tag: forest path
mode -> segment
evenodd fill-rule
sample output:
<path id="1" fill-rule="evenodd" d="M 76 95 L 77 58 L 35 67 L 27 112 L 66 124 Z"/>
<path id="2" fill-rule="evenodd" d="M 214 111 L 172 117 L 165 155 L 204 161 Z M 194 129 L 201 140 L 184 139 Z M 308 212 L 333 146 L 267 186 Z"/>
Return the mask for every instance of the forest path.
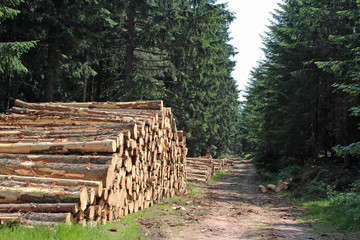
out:
<path id="1" fill-rule="evenodd" d="M 312 234 L 301 224 L 296 221 L 297 217 L 302 214 L 300 209 L 295 208 L 275 194 L 271 193 L 259 193 L 258 188 L 259 182 L 257 178 L 255 166 L 249 160 L 240 160 L 235 162 L 234 166 L 230 172 L 218 181 L 214 183 L 200 186 L 205 188 L 206 198 L 194 202 L 199 205 L 187 207 L 180 216 L 165 217 L 162 221 L 167 222 L 166 227 L 161 227 L 161 232 L 148 231 L 147 235 L 149 239 L 174 239 L 178 240 L 187 239 L 214 239 L 218 240 L 243 239 L 249 240 L 272 239 L 293 239 L 297 240 L 314 239 L 321 239 Z"/>

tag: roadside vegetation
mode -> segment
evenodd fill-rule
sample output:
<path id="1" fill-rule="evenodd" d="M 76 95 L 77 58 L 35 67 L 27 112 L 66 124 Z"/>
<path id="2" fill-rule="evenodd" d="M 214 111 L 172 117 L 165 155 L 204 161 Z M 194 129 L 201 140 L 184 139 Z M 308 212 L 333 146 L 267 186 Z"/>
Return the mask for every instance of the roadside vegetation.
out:
<path id="1" fill-rule="evenodd" d="M 68 226 L 62 224 L 53 227 L 45 226 L 37 226 L 29 227 L 21 225 L 14 225 L 10 227 L 5 225 L 0 228 L 0 233 L 1 239 L 14 240 L 29 240 L 27 239 L 36 240 L 73 240 L 84 239 L 95 240 L 99 239 L 104 240 L 109 240 L 111 239 L 109 234 L 104 227 L 83 227 L 78 225 Z"/>
<path id="2" fill-rule="evenodd" d="M 212 183 L 216 182 L 222 177 L 227 174 L 224 172 L 216 171 L 213 177 L 211 177 L 208 181 L 207 179 L 207 183 Z"/>
<path id="3" fill-rule="evenodd" d="M 192 206 L 194 199 L 202 199 L 205 193 L 202 188 L 189 184 L 187 190 L 187 196 L 176 196 L 172 198 L 163 200 L 162 202 L 151 207 L 126 216 L 119 221 L 96 227 L 75 225 L 67 226 L 63 224 L 60 224 L 56 226 L 27 226 L 16 224 L 0 226 L 0 239 L 13 240 L 77 240 L 81 239 L 92 240 L 106 240 L 125 239 L 129 240 L 134 239 L 146 239 L 146 237 L 141 230 L 142 225 L 153 224 L 152 222 L 147 222 L 146 219 L 152 219 L 152 221 L 157 221 L 165 215 L 174 215 L 181 214 L 181 211 L 177 211 L 178 208 Z"/>
<path id="4" fill-rule="evenodd" d="M 297 207 L 306 209 L 306 213 L 303 219 L 299 220 L 309 225 L 316 234 L 323 236 L 338 236 L 346 233 L 347 237 L 342 239 L 355 239 L 360 236 L 360 181 L 357 176 L 358 172 L 350 169 L 344 170 L 335 164 L 331 165 L 315 165 L 307 164 L 303 166 L 293 165 L 282 169 L 277 172 L 271 172 L 262 167 L 258 163 L 258 172 L 261 182 L 265 185 L 269 183 L 273 184 L 280 180 L 294 178 L 287 192 L 280 193 L 285 197 L 289 199 Z"/>

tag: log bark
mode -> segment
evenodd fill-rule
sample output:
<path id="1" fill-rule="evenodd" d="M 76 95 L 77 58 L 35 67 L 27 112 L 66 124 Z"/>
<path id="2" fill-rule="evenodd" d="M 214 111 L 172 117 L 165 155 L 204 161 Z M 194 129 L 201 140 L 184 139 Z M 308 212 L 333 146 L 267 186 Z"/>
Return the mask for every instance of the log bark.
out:
<path id="1" fill-rule="evenodd" d="M 277 187 L 281 189 L 282 190 L 287 190 L 289 185 L 289 183 L 280 181 L 280 183 L 279 181 Z"/>
<path id="2" fill-rule="evenodd" d="M 10 222 L 12 223 L 17 222 L 21 222 L 19 223 L 23 222 L 23 218 L 21 213 L 0 213 L 0 226 L 4 224 L 6 222 Z"/>
<path id="3" fill-rule="evenodd" d="M 84 212 L 87 219 L 92 220 L 94 219 L 95 215 L 95 206 L 90 206 L 84 211 L 86 212 Z"/>
<path id="4" fill-rule="evenodd" d="M 44 162 L 64 163 L 69 164 L 94 164 L 115 165 L 118 160 L 118 155 L 114 154 L 107 156 L 101 155 L 103 156 L 89 155 L 52 155 L 48 154 L 44 155 L 36 154 L 0 154 L 0 159 L 17 160 L 25 161 Z"/>
<path id="5" fill-rule="evenodd" d="M 83 108 L 72 108 L 45 106 L 49 109 L 41 109 L 38 107 L 33 109 L 25 108 L 13 107 L 8 111 L 12 113 L 23 114 L 41 116 L 70 116 L 85 117 L 102 118 L 106 115 L 108 119 L 111 118 L 117 119 L 122 118 L 134 118 L 140 121 L 145 123 L 148 118 L 152 118 L 158 114 L 154 112 L 146 112 L 142 111 L 138 112 L 125 112 L 121 111 L 121 112 L 117 111 L 91 110 Z"/>
<path id="6" fill-rule="evenodd" d="M 32 116 L 17 114 L 6 115 L 4 114 L 0 114 L 0 120 L 6 122 L 35 122 L 45 124 L 71 124 L 75 123 L 82 124 L 80 123 L 93 124 L 113 124 L 117 123 L 122 124 L 134 123 L 135 119 L 130 117 L 126 117 L 117 119 L 109 119 L 105 117 L 90 117 L 74 116 L 70 117 L 70 116 L 66 117 L 62 116 Z"/>
<path id="7" fill-rule="evenodd" d="M 0 144 L 0 153 L 41 153 L 39 152 L 48 153 L 60 153 L 83 152 L 105 152 L 112 153 L 116 152 L 117 147 L 116 145 L 116 141 L 112 140 L 101 140 L 103 141 L 81 142 L 52 142 L 30 143 L 22 143 L 4 144 Z"/>
<path id="8" fill-rule="evenodd" d="M 276 192 L 280 192 L 281 190 L 281 188 L 277 187 L 277 186 L 272 184 L 268 184 L 267 187 L 268 189 L 273 191 Z"/>
<path id="9" fill-rule="evenodd" d="M 9 203 L 11 204 L 0 204 L 0 212 L 8 213 L 23 212 L 50 212 L 55 213 L 66 212 L 77 213 L 79 209 L 79 207 L 78 203 L 22 203 L 18 204 L 14 203 Z"/>
<path id="10" fill-rule="evenodd" d="M 114 166 L 110 165 L 88 164 L 74 164 L 52 163 L 37 162 L 27 161 L 20 161 L 12 160 L 0 159 L 0 174 L 7 175 L 16 175 L 36 177 L 65 178 L 63 179 L 78 179 L 96 181 L 102 181 L 103 185 L 108 188 L 112 185 L 115 178 Z"/>
<path id="11" fill-rule="evenodd" d="M 88 202 L 88 198 L 87 189 L 85 188 L 79 191 L 67 191 L 56 189 L 52 189 L 36 187 L 4 187 L 0 186 L 0 203 L 27 203 L 31 202 L 36 203 L 69 203 L 78 202 L 80 209 L 84 211 L 86 209 Z"/>
<path id="12" fill-rule="evenodd" d="M 91 108 L 115 109 L 144 109 L 163 110 L 163 101 L 161 100 L 152 100 L 148 101 L 144 101 L 126 102 L 79 102 L 67 103 L 59 102 L 49 103 L 49 102 L 37 104 L 39 106 L 58 106 L 77 107 L 93 109 Z M 35 106 L 35 104 L 22 101 L 18 99 L 16 99 L 14 104 L 15 106 L 31 108 Z"/>
<path id="13" fill-rule="evenodd" d="M 260 192 L 261 191 L 262 193 L 266 193 L 267 191 L 267 190 L 263 185 L 259 185 L 258 187 Z"/>
<path id="14" fill-rule="evenodd" d="M 55 223 L 53 222 L 58 223 L 62 222 L 66 224 L 67 225 L 71 225 L 73 222 L 73 215 L 69 212 L 67 213 L 26 213 L 22 214 L 23 218 L 27 220 L 38 222 Z"/>
<path id="15" fill-rule="evenodd" d="M 0 175 L 0 181 L 11 181 L 16 182 L 33 183 L 51 185 L 55 186 L 82 187 L 87 187 L 95 189 L 96 195 L 99 197 L 101 197 L 103 190 L 103 185 L 102 181 L 92 181 L 76 179 L 66 179 L 52 178 L 30 177 L 25 176 L 5 175 Z"/>

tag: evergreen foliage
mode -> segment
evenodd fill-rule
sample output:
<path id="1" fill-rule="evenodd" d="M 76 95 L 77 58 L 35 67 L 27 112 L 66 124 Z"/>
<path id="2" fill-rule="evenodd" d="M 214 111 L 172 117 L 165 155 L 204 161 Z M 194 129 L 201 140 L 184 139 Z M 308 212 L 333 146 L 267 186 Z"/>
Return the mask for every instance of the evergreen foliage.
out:
<path id="1" fill-rule="evenodd" d="M 99 0 L 75 1 L 59 0 L 39 0 L 33 1 L 9 0 L 1 9 L 0 20 L 4 19 L 5 15 L 13 19 L 1 23 L 1 42 L 16 41 L 38 40 L 37 46 L 31 49 L 33 42 L 23 45 L 18 50 L 14 44 L 12 48 L 18 60 L 23 53 L 22 63 L 3 59 L 1 53 L 0 64 L 1 79 L 6 79 L 4 71 L 28 69 L 26 74 L 12 76 L 6 84 L 1 84 L 0 111 L 8 109 L 10 100 L 18 98 L 33 102 L 48 101 L 117 101 L 159 99 L 164 99 L 165 105 L 173 107 L 178 127 L 185 130 L 191 155 L 204 155 L 207 149 L 211 149 L 213 155 L 226 152 L 234 134 L 238 111 L 238 94 L 234 79 L 230 76 L 235 64 L 229 58 L 235 54 L 233 46 L 229 45 L 228 27 L 234 16 L 221 4 L 216 4 L 215 0 L 180 1 L 142 0 L 119 1 Z M 5 6 L 14 6 L 13 3 L 18 5 L 18 11 L 10 12 Z M 19 10 L 21 14 L 16 16 Z"/>
<path id="2" fill-rule="evenodd" d="M 34 47 L 36 42 L 34 41 L 29 41 L 17 42 L 15 38 L 11 37 L 8 39 L 0 39 L 0 83 L 4 88 L 0 90 L 0 95 L 8 97 L 6 101 L 0 103 L 0 108 L 9 107 L 9 98 L 11 90 L 12 80 L 14 74 L 17 73 L 27 72 L 27 68 L 23 64 L 20 59 L 24 53 L 28 52 L 30 48 Z M 23 1 L 21 0 L 5 0 L 0 3 L 0 32 L 2 32 L 1 25 L 8 20 L 12 23 L 12 21 L 20 12 L 19 10 L 13 9 Z"/>
<path id="3" fill-rule="evenodd" d="M 256 156 L 262 166 L 274 171 L 292 164 L 303 164 L 307 162 L 332 161 L 337 160 L 336 152 L 343 157 L 343 166 L 349 167 L 358 163 L 359 149 L 358 109 L 359 103 L 359 34 L 359 5 L 358 1 L 294 0 L 284 0 L 274 14 L 275 21 L 270 25 L 270 31 L 264 36 L 265 52 L 266 58 L 253 70 L 252 77 L 246 91 L 246 102 L 242 105 L 241 120 L 244 126 L 240 131 L 244 150 L 250 152 L 256 152 Z"/>

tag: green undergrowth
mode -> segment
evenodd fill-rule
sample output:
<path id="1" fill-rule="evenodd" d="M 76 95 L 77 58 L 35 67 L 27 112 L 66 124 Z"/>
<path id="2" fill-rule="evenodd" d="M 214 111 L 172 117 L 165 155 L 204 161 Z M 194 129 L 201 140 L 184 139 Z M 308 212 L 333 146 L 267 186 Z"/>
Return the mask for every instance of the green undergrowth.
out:
<path id="1" fill-rule="evenodd" d="M 128 240 L 137 239 L 145 239 L 145 236 L 140 233 L 141 226 L 137 219 L 141 218 L 146 217 L 150 214 L 148 213 L 153 210 L 151 206 L 150 208 L 149 208 L 145 210 L 130 214 L 122 218 L 117 222 L 115 222 L 109 223 L 101 227 L 107 228 L 106 229 L 108 230 L 108 234 L 110 238 L 115 240 L 120 239 L 130 239 Z M 110 232 L 110 229 L 114 231 Z M 102 240 L 101 238 L 98 240 Z"/>
<path id="2" fill-rule="evenodd" d="M 219 181 L 219 179 L 223 177 L 223 176 L 227 174 L 224 172 L 216 171 L 214 175 L 215 176 L 212 176 L 209 180 L 208 178 L 207 183 L 213 183 Z"/>
<path id="3" fill-rule="evenodd" d="M 163 199 L 160 203 L 146 209 L 128 215 L 122 218 L 117 222 L 110 223 L 96 227 L 74 225 L 68 226 L 62 224 L 50 227 L 48 226 L 38 226 L 28 227 L 21 225 L 4 225 L 0 227 L 0 240 L 64 240 L 78 240 L 82 239 L 91 240 L 117 240 L 121 239 L 132 240 L 132 239 L 141 240 L 146 238 L 141 231 L 141 225 L 138 220 L 140 219 L 147 218 L 160 219 L 164 214 L 174 215 L 181 214 L 181 211 L 172 210 L 173 206 L 188 206 L 189 202 L 194 199 L 200 199 L 204 197 L 204 190 L 200 187 L 189 184 L 187 188 L 187 196 L 178 196 L 168 199 Z"/>
<path id="4" fill-rule="evenodd" d="M 254 161 L 257 167 L 260 180 L 265 187 L 268 183 L 277 184 L 277 181 L 290 179 L 292 180 L 288 190 L 279 194 L 287 198 L 300 208 L 306 209 L 306 213 L 301 220 L 309 226 L 317 234 L 334 239 L 360 239 L 360 182 L 358 172 L 359 168 L 356 164 L 350 169 L 344 169 L 341 165 L 334 163 L 332 164 L 319 162 L 318 164 L 311 163 L 306 163 L 302 165 L 291 165 L 279 168 L 271 171 L 266 165 Z"/>
<path id="5" fill-rule="evenodd" d="M 92 227 L 88 226 L 84 227 L 76 225 L 68 226 L 62 224 L 53 227 L 43 226 L 35 226 L 30 228 L 25 226 L 5 226 L 0 227 L 0 239 L 13 240 L 70 240 L 77 240 L 81 239 L 98 240 L 98 239 L 105 240 L 111 240 L 110 235 L 106 231 L 106 230 L 103 226 L 99 227 Z"/>
<path id="6" fill-rule="evenodd" d="M 309 225 L 317 234 L 337 239 L 360 239 L 360 181 L 357 172 L 354 170 L 343 171 L 338 165 L 314 165 L 306 164 L 302 166 L 292 165 L 275 172 L 270 172 L 263 169 L 258 170 L 260 181 L 265 185 L 269 183 L 276 184 L 278 180 L 292 179 L 289 190 L 281 194 L 285 196 L 297 206 L 306 209 L 306 214 L 301 220 Z"/>
<path id="7" fill-rule="evenodd" d="M 187 197 L 192 198 L 200 198 L 204 197 L 204 190 L 200 187 L 195 186 L 191 184 L 188 184 L 187 187 Z"/>
<path id="8" fill-rule="evenodd" d="M 331 192 L 331 190 L 326 198 L 318 199 L 314 199 L 314 196 L 307 196 L 300 198 L 290 198 L 297 206 L 306 209 L 306 214 L 301 220 L 306 223 L 312 228 L 314 232 L 320 235 L 325 236 L 339 237 L 344 235 L 348 236 L 340 239 L 360 239 L 360 193 L 351 191 L 345 193 Z"/>

